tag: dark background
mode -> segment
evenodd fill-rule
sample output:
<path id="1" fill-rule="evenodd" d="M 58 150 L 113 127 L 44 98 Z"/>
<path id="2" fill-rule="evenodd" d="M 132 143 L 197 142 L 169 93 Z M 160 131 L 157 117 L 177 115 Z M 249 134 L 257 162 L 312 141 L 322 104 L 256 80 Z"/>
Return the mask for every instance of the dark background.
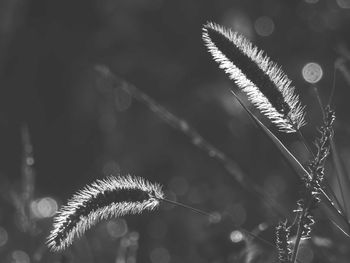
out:
<path id="1" fill-rule="evenodd" d="M 309 125 L 302 130 L 311 143 L 317 134 L 315 127 L 321 124 L 321 114 L 313 90 L 300 73 L 307 62 L 318 62 L 323 69 L 323 77 L 317 85 L 322 98 L 328 99 L 333 83 L 335 62 L 341 58 L 341 70 L 337 71 L 334 105 L 337 112 L 336 142 L 347 167 L 350 154 L 349 85 L 346 80 L 349 54 L 350 1 L 344 0 L 295 1 L 279 0 L 250 1 L 149 0 L 0 0 L 0 176 L 1 180 L 0 235 L 6 231 L 8 240 L 0 247 L 0 262 L 135 262 L 169 263 L 175 262 L 273 262 L 274 253 L 272 248 L 258 241 L 231 242 L 230 235 L 237 224 L 249 230 L 260 229 L 263 223 L 269 226 L 259 235 L 274 243 L 274 224 L 285 217 L 291 218 L 299 192 L 300 183 L 270 142 L 250 121 L 230 93 L 230 89 L 238 90 L 207 53 L 201 38 L 201 27 L 207 21 L 213 21 L 241 32 L 249 38 L 282 67 L 291 79 L 307 108 Z M 200 209 L 230 214 L 219 223 L 213 224 L 203 217 L 183 208 L 165 206 L 154 212 L 98 224 L 63 254 L 52 254 L 45 249 L 44 242 L 52 223 L 52 218 L 37 218 L 28 211 L 34 227 L 24 228 L 16 223 L 21 205 L 14 205 L 13 196 L 21 195 L 26 166 L 23 162 L 23 137 L 27 126 L 34 153 L 35 163 L 31 168 L 35 174 L 30 197 L 21 200 L 28 205 L 44 197 L 52 197 L 60 206 L 76 191 L 96 179 L 112 174 L 134 174 L 162 184 L 170 197 Z M 118 76 L 134 85 L 174 114 L 184 119 L 204 137 L 235 162 L 234 172 L 250 179 L 264 191 L 266 196 L 275 200 L 287 213 L 263 202 L 252 187 L 249 191 L 234 179 L 222 164 L 194 145 L 187 136 L 170 126 L 146 106 L 111 84 L 109 79 L 96 70 L 96 65 L 105 65 Z M 335 259 L 339 262 L 347 262 L 349 241 L 319 212 L 320 219 L 315 226 L 315 238 L 304 245 L 304 262 L 328 262 Z M 276 133 L 304 163 L 308 157 L 296 136 Z M 127 256 L 116 261 L 126 241 L 131 260 L 126 261 Z M 110 236 L 108 225 L 126 230 L 118 236 Z M 136 245 L 129 244 L 135 238 L 137 232 L 139 238 Z M 136 252 L 130 252 L 129 246 L 138 248 Z M 259 115 L 265 123 L 269 124 L 263 116 Z"/>

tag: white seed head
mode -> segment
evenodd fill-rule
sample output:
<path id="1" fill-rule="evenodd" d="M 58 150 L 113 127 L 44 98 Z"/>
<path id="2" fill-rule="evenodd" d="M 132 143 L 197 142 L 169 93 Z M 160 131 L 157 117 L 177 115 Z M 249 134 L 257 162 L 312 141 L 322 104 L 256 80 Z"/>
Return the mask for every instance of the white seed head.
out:
<path id="1" fill-rule="evenodd" d="M 101 220 L 121 216 L 128 214 L 137 214 L 147 210 L 153 210 L 158 206 L 160 201 L 164 196 L 160 185 L 151 183 L 140 177 L 126 176 L 115 177 L 111 176 L 103 180 L 98 180 L 87 186 L 82 190 L 78 192 L 69 200 L 67 205 L 62 207 L 55 216 L 54 221 L 53 228 L 47 240 L 48 247 L 53 251 L 57 251 L 62 250 L 71 245 L 74 239 L 81 236 L 84 232 Z"/>
<path id="2" fill-rule="evenodd" d="M 306 124 L 304 117 L 305 117 L 304 108 L 300 103 L 299 98 L 294 92 L 295 88 L 291 86 L 291 82 L 284 72 L 261 51 L 248 40 L 238 33 L 226 29 L 219 25 L 209 22 L 203 28 L 203 39 L 208 50 L 219 65 L 229 76 L 236 83 L 239 88 L 247 94 L 249 100 L 283 132 L 295 132 L 300 128 Z"/>

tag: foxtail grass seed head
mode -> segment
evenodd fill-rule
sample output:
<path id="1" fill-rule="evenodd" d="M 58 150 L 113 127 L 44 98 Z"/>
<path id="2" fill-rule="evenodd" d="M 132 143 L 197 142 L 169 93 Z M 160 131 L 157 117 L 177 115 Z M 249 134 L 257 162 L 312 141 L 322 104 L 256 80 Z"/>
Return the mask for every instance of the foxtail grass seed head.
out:
<path id="1" fill-rule="evenodd" d="M 323 125 L 319 129 L 320 136 L 316 139 L 314 143 L 316 147 L 317 151 L 316 155 L 307 166 L 308 169 L 311 176 L 311 178 L 304 178 L 305 185 L 309 192 L 318 203 L 320 200 L 321 190 L 323 186 L 324 176 L 325 167 L 326 161 L 330 153 L 331 147 L 331 139 L 333 138 L 334 134 L 333 124 L 336 118 L 334 109 L 333 111 L 328 105 L 324 110 L 324 116 Z"/>
<path id="2" fill-rule="evenodd" d="M 302 219 L 301 225 L 302 229 L 302 232 L 301 239 L 306 240 L 304 239 L 309 239 L 311 238 L 311 234 L 313 226 L 315 223 L 315 221 L 313 215 L 309 212 L 307 212 L 305 216 Z"/>
<path id="3" fill-rule="evenodd" d="M 62 207 L 56 215 L 54 219 L 53 229 L 50 234 L 47 240 L 48 247 L 53 251 L 58 251 L 66 248 L 71 245 L 74 239 L 84 234 L 84 232 L 101 220 L 121 216 L 128 214 L 137 214 L 147 210 L 152 210 L 156 208 L 164 197 L 162 190 L 160 185 L 151 183 L 140 177 L 126 176 L 115 177 L 111 176 L 103 180 L 98 180 L 87 186 L 82 190 L 78 192 L 69 200 L 67 205 Z"/>
<path id="4" fill-rule="evenodd" d="M 290 229 L 291 228 L 287 227 L 287 222 L 286 221 L 282 222 L 279 222 L 278 226 L 276 228 L 276 245 L 278 252 L 279 263 L 289 263 L 292 252 L 291 249 L 289 237 L 290 233 Z"/>
<path id="5" fill-rule="evenodd" d="M 300 103 L 298 95 L 294 92 L 295 88 L 291 86 L 291 82 L 284 72 L 262 52 L 243 36 L 214 23 L 208 22 L 203 28 L 203 39 L 206 46 L 216 62 L 218 62 L 220 66 L 238 86 L 242 90 L 248 95 L 248 99 L 283 132 L 291 133 L 296 131 L 306 124 L 305 119 L 304 107 Z"/>
<path id="6" fill-rule="evenodd" d="M 304 214 L 303 215 L 300 220 L 301 238 L 302 240 L 309 239 L 311 238 L 311 234 L 313 226 L 315 222 L 313 215 L 311 214 L 311 210 L 313 210 L 316 206 L 317 200 L 313 199 L 313 200 L 309 205 L 307 208 L 304 199 L 301 199 L 297 201 L 297 208 L 292 212 Z"/>

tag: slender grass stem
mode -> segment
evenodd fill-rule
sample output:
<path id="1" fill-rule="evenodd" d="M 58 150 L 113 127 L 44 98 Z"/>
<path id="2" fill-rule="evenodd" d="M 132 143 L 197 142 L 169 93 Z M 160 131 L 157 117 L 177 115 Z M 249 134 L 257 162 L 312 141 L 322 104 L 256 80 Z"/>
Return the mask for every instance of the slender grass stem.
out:
<path id="1" fill-rule="evenodd" d="M 330 186 L 326 181 L 325 184 L 328 190 L 334 199 L 337 206 L 342 209 L 343 207 Z M 308 145 L 307 142 L 304 137 L 300 130 L 299 129 L 298 134 L 300 139 L 303 143 L 306 148 L 312 156 L 314 159 L 315 157 L 315 156 Z M 334 203 L 330 197 L 325 192 L 322 188 L 321 191 L 330 203 L 334 206 Z M 342 201 L 344 202 L 345 199 L 344 196 L 342 189 L 339 191 L 341 191 Z M 337 177 L 337 181 L 340 187 L 340 183 L 338 175 Z"/>
<path id="2" fill-rule="evenodd" d="M 333 74 L 333 78 L 332 89 L 329 97 L 328 104 L 326 104 L 330 106 L 332 103 L 335 91 L 336 83 L 336 79 L 337 65 L 335 65 L 334 68 Z"/>
<path id="3" fill-rule="evenodd" d="M 301 221 L 304 213 L 304 209 L 299 219 L 298 224 L 297 234 L 295 243 L 292 256 L 291 262 L 294 263 L 296 262 L 297 257 L 300 243 L 302 232 Z"/>
<path id="4" fill-rule="evenodd" d="M 284 207 L 283 207 L 275 200 L 267 196 L 261 186 L 260 186 L 243 174 L 242 170 L 236 162 L 230 158 L 222 151 L 217 148 L 200 135 L 200 133 L 190 126 L 188 122 L 172 113 L 149 96 L 133 85 L 121 79 L 116 75 L 107 67 L 103 65 L 96 65 L 95 70 L 106 77 L 112 79 L 113 85 L 123 90 L 150 109 L 157 116 L 170 126 L 184 134 L 191 140 L 192 144 L 204 152 L 210 157 L 213 158 L 222 164 L 230 176 L 231 176 L 246 190 L 255 194 L 269 207 L 276 212 L 277 215 L 285 217 L 289 214 Z"/>
<path id="5" fill-rule="evenodd" d="M 178 206 L 182 207 L 186 209 L 192 210 L 192 211 L 204 216 L 211 218 L 213 217 L 213 214 L 209 213 L 199 209 L 194 208 L 185 204 L 175 201 L 164 198 L 156 198 L 160 201 L 161 201 Z M 255 238 L 264 243 L 275 249 L 276 249 L 276 246 L 268 241 L 256 235 L 242 227 L 235 225 L 235 227 L 239 229 L 239 230 L 252 237 L 253 238 Z"/>
<path id="6" fill-rule="evenodd" d="M 297 127 L 293 127 L 295 128 L 297 132 L 296 132 L 299 139 L 303 144 L 304 146 L 312 157 L 314 157 L 314 154 L 306 139 L 300 129 L 297 129 Z"/>
<path id="7" fill-rule="evenodd" d="M 179 202 L 164 198 L 156 198 L 160 201 L 161 201 L 174 205 L 185 208 L 186 209 L 192 210 L 192 211 L 205 216 L 210 217 L 208 218 L 212 217 L 212 214 L 198 209 L 192 207 Z"/>
<path id="8" fill-rule="evenodd" d="M 300 214 L 299 220 L 298 221 L 298 225 L 296 239 L 294 246 L 291 262 L 292 263 L 298 262 L 297 259 L 298 252 L 302 235 L 302 223 L 305 216 L 311 205 L 312 201 L 311 197 L 308 201 L 306 206 L 304 206 Z"/>
<path id="9" fill-rule="evenodd" d="M 300 130 L 299 129 L 297 133 L 299 138 L 305 147 L 313 158 L 315 157 L 315 156 L 311 148 L 306 140 L 304 136 Z"/>
<path id="10" fill-rule="evenodd" d="M 327 200 L 327 201 L 331 203 L 334 208 L 336 209 L 337 213 L 343 217 L 344 217 L 344 216 L 343 212 L 336 208 L 335 204 L 331 198 L 329 196 L 324 190 L 324 189 L 321 188 L 320 191 Z M 340 202 L 336 199 L 335 199 L 337 203 L 337 205 L 341 208 L 340 204 L 337 202 Z M 334 194 L 333 192 L 332 196 Z"/>
<path id="11" fill-rule="evenodd" d="M 326 187 L 326 191 L 323 189 L 321 189 L 321 192 L 324 196 L 338 211 L 338 213 L 342 215 L 342 216 L 347 215 L 346 210 L 344 210 L 345 206 L 345 204 L 341 204 L 336 195 L 332 189 L 327 181 L 324 181 L 324 183 Z M 345 199 L 343 197 L 342 199 L 343 203 Z M 339 184 L 340 183 L 337 179 L 337 183 Z M 342 194 L 342 190 L 340 190 L 341 192 L 341 196 Z M 332 198 L 330 197 L 331 195 L 332 197 Z M 327 191 L 328 193 L 325 192 Z M 334 199 L 334 203 L 333 201 Z M 343 207 L 344 205 L 344 209 Z"/>
<path id="12" fill-rule="evenodd" d="M 319 92 L 316 86 L 312 86 L 314 92 L 318 102 L 319 106 L 321 110 L 323 118 L 325 115 L 325 113 L 323 103 Z"/>
<path id="13" fill-rule="evenodd" d="M 340 178 L 341 174 L 343 174 L 343 178 L 349 179 L 345 176 L 345 174 L 344 173 L 340 159 L 340 158 L 336 149 L 335 143 L 334 142 L 332 138 L 331 141 L 331 149 L 333 150 L 332 155 L 335 167 L 336 173 L 336 177 L 337 181 L 340 191 L 341 196 L 343 203 L 343 208 L 347 219 L 349 218 L 349 214 L 348 207 L 346 204 L 345 200 L 346 200 L 345 194 L 343 190 L 342 184 Z M 347 180 L 348 185 L 349 184 L 349 180 Z M 342 206 L 338 206 L 341 208 L 342 208 Z"/>
<path id="14" fill-rule="evenodd" d="M 296 216 L 295 217 L 293 221 L 290 225 L 291 228 L 298 222 L 299 214 Z"/>
<path id="15" fill-rule="evenodd" d="M 336 178 L 338 186 L 339 186 L 341 199 L 343 205 L 340 204 L 340 202 L 330 187 L 331 186 L 327 186 L 334 198 L 334 199 L 339 207 L 339 208 L 343 209 L 347 219 L 349 214 L 347 208 L 345 201 L 346 200 L 342 185 L 339 176 L 338 171 L 336 171 Z M 323 103 L 317 88 L 316 86 L 313 86 L 313 89 L 319 104 L 320 110 L 321 108 L 323 119 L 325 116 L 325 112 Z M 328 106 L 330 106 L 335 90 L 335 80 L 336 66 L 334 69 L 334 74 L 333 85 L 330 97 L 328 102 Z M 332 146 L 333 143 L 333 151 L 335 148 L 335 146 L 332 138 L 330 138 L 330 142 Z M 337 155 L 337 151 L 332 153 Z M 337 163 L 335 163 L 336 167 L 337 169 Z"/>

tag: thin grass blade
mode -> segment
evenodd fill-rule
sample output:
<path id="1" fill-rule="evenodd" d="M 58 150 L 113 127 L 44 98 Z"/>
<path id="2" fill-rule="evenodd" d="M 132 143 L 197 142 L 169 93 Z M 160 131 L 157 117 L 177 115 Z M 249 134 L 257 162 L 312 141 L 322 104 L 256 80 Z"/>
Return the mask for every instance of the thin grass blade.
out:
<path id="1" fill-rule="evenodd" d="M 232 93 L 253 121 L 265 134 L 273 143 L 277 148 L 290 166 L 294 171 L 301 179 L 306 177 L 310 178 L 311 176 L 307 171 L 293 155 L 275 135 L 247 108 L 236 94 L 232 90 Z M 321 207 L 328 214 L 331 221 L 345 234 L 350 237 L 350 227 L 348 222 L 344 216 L 341 212 L 337 210 L 333 203 L 327 195 L 322 191 L 325 201 Z"/>
<path id="2" fill-rule="evenodd" d="M 249 115 L 253 121 L 267 136 L 279 150 L 288 163 L 290 165 L 300 178 L 304 178 L 306 177 L 311 178 L 310 174 L 307 171 L 294 156 L 274 134 L 261 122 L 255 116 L 243 103 L 237 95 L 233 92 L 232 91 L 233 94 L 241 105 Z"/>
<path id="3" fill-rule="evenodd" d="M 332 137 L 330 141 L 331 147 L 331 152 L 334 165 L 336 171 L 337 181 L 338 179 L 339 190 L 343 198 L 340 200 L 344 201 L 343 205 L 343 209 L 345 212 L 347 218 L 349 222 L 349 220 L 350 202 L 346 202 L 346 200 L 350 200 L 350 181 L 345 171 L 344 166 L 341 160 L 334 142 L 333 138 Z"/>
<path id="4" fill-rule="evenodd" d="M 325 212 L 331 222 L 344 234 L 348 237 L 350 238 L 349 225 L 342 215 L 338 214 L 339 215 L 335 214 L 334 209 L 332 209 L 332 207 L 325 202 L 321 202 L 317 205 L 319 205 L 321 209 Z"/>

